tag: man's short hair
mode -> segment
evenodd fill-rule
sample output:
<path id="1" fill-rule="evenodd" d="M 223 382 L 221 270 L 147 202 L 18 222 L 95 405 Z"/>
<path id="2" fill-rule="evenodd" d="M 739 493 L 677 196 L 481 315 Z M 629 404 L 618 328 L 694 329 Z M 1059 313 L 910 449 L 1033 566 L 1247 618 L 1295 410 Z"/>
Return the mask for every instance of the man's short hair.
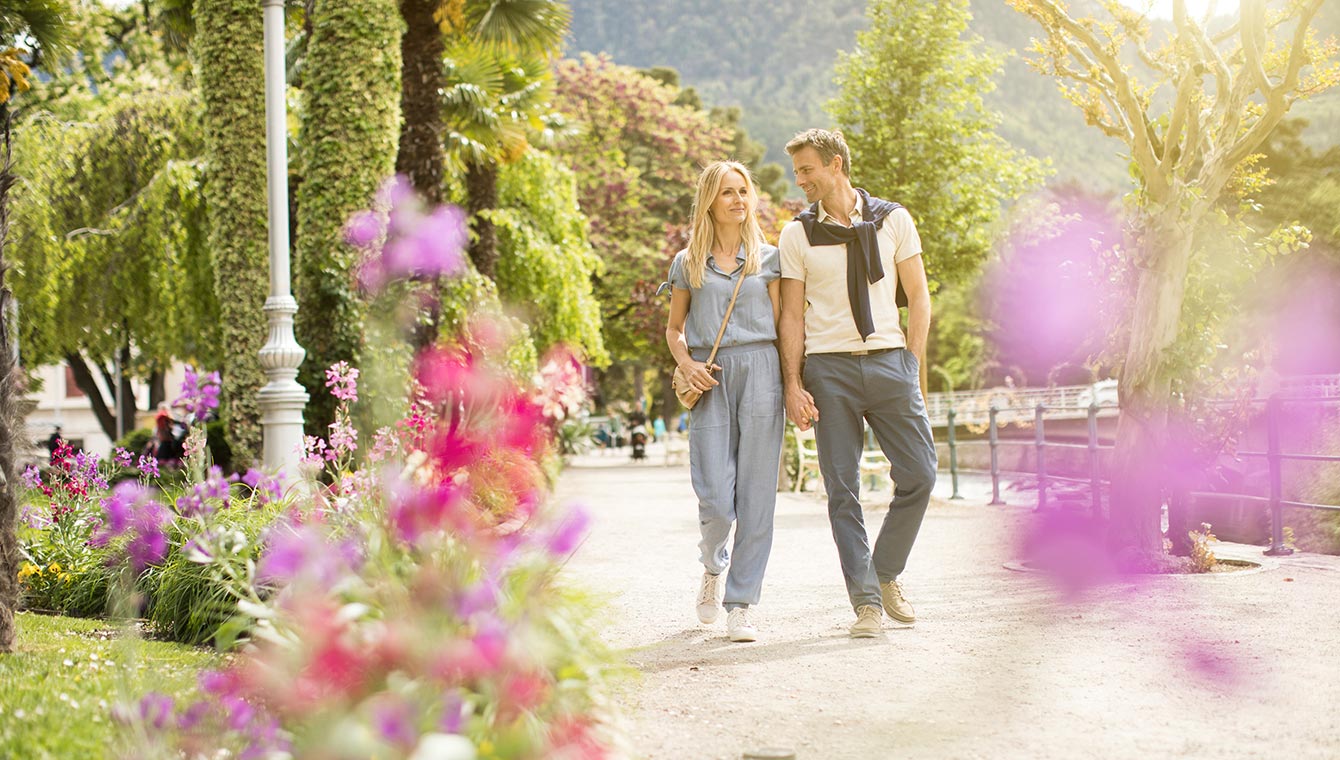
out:
<path id="1" fill-rule="evenodd" d="M 791 156 L 806 147 L 815 149 L 824 165 L 830 164 L 834 156 L 842 156 L 842 170 L 845 176 L 850 176 L 850 150 L 840 130 L 829 130 L 813 128 L 801 132 L 794 136 L 785 146 L 786 153 Z"/>

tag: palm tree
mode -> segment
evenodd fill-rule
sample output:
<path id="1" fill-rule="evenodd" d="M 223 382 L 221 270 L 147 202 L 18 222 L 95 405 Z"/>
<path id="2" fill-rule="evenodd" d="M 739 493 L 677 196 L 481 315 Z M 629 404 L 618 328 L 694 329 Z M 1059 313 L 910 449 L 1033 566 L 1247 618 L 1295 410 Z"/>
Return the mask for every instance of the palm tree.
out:
<path id="1" fill-rule="evenodd" d="M 9 40 L 21 39 L 33 50 L 27 63 L 23 59 L 27 51 L 11 48 L 0 53 L 0 653 L 12 651 L 16 633 L 14 615 L 19 599 L 18 570 L 19 554 L 16 530 L 18 503 L 15 491 L 17 442 L 26 438 L 20 409 L 18 354 L 13 319 L 17 307 L 5 284 L 9 192 L 16 182 L 11 151 L 12 100 L 15 95 L 28 89 L 29 64 L 62 53 L 67 36 L 66 17 L 69 11 L 64 0 L 0 0 L 0 39 Z"/>
<path id="2" fill-rule="evenodd" d="M 415 189 L 432 202 L 440 202 L 449 152 L 461 162 L 466 176 L 467 205 L 475 238 L 469 253 L 479 271 L 492 278 L 498 253 L 492 224 L 483 212 L 496 206 L 497 166 L 526 144 L 515 139 L 527 124 L 538 124 L 543 83 L 549 75 L 543 61 L 558 50 L 570 22 L 571 12 L 562 0 L 400 0 L 407 31 L 402 39 L 403 80 L 402 111 L 404 118 L 396 170 L 409 176 Z"/>
<path id="3" fill-rule="evenodd" d="M 465 177 L 466 207 L 475 234 L 469 250 L 472 262 L 480 273 L 492 279 L 495 275 L 498 255 L 494 226 L 486 212 L 497 207 L 497 184 L 499 167 L 520 157 L 530 147 L 529 135 L 543 130 L 551 81 L 546 60 L 537 56 L 515 57 L 505 52 L 491 51 L 467 41 L 460 41 L 446 52 L 446 81 L 442 105 L 446 128 L 445 141 L 447 161 Z"/>

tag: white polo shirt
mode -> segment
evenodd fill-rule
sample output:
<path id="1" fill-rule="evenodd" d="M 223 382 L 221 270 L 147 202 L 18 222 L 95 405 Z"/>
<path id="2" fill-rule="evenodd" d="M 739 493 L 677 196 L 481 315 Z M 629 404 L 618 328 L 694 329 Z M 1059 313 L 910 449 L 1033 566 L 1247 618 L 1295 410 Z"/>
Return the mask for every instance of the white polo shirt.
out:
<path id="1" fill-rule="evenodd" d="M 800 280 L 805 283 L 806 306 L 804 318 L 806 354 L 906 347 L 906 343 L 896 302 L 897 264 L 922 253 L 921 242 L 910 213 L 904 208 L 898 208 L 887 216 L 876 236 L 885 276 L 879 282 L 869 285 L 872 318 L 875 331 L 863 342 L 853 319 L 847 288 L 847 250 L 845 245 L 810 246 L 801 221 L 790 221 L 782 230 L 779 241 L 782 278 Z M 862 202 L 858 194 L 856 206 L 849 214 L 853 223 L 862 220 Z M 834 223 L 819 203 L 818 221 Z"/>

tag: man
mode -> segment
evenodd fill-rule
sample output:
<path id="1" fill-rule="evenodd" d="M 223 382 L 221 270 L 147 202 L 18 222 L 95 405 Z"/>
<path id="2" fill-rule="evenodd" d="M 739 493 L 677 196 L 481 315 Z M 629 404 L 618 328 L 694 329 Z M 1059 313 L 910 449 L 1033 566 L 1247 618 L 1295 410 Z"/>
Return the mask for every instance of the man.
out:
<path id="1" fill-rule="evenodd" d="M 815 425 L 819 464 L 827 492 L 829 516 L 849 596 L 858 618 L 849 630 L 856 639 L 880 636 L 883 629 L 881 608 L 896 622 L 909 626 L 917 618 L 898 581 L 921 525 L 935 480 L 937 460 L 920 384 L 920 364 L 925 357 L 931 310 L 920 240 L 910 214 L 897 204 L 874 198 L 850 184 L 850 152 L 840 132 L 812 129 L 799 134 L 786 145 L 799 185 L 812 205 L 782 230 L 780 241 L 781 270 L 779 335 L 787 416 L 803 431 Z M 890 464 L 895 494 L 871 552 L 859 500 L 861 456 L 867 422 Z M 907 334 L 902 331 L 897 300 L 904 290 L 909 314 Z"/>

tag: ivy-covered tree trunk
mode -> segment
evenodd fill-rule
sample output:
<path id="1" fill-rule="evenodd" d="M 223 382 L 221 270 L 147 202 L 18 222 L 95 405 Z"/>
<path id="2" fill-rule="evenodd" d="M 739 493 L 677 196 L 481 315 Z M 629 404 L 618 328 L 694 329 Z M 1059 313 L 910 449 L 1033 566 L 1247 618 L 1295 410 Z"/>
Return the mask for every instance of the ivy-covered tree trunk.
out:
<path id="1" fill-rule="evenodd" d="M 343 242 L 343 228 L 351 214 L 369 205 L 378 187 L 395 169 L 401 88 L 400 42 L 402 27 L 396 0 L 317 0 L 311 9 L 312 36 L 309 44 L 304 88 L 306 100 L 302 140 L 304 179 L 297 191 L 296 293 L 300 306 L 296 321 L 297 337 L 308 353 L 299 378 L 312 397 L 306 417 L 309 431 L 323 434 L 334 416 L 334 402 L 324 385 L 324 369 L 341 360 L 357 364 L 362 342 L 364 316 L 353 288 L 354 251 Z"/>
<path id="2" fill-rule="evenodd" d="M 1116 438 L 1112 479 L 1110 529 L 1114 545 L 1134 554 L 1127 559 L 1140 564 L 1163 554 L 1160 511 L 1169 479 L 1165 477 L 1164 466 L 1168 452 L 1168 426 L 1171 403 L 1172 376 L 1168 366 L 1168 352 L 1178 337 L 1193 239 L 1188 230 L 1194 229 L 1194 221 L 1172 212 L 1152 218 L 1141 234 L 1143 245 L 1155 247 L 1143 256 L 1150 266 L 1141 270 L 1131 315 L 1130 336 L 1119 378 L 1121 411 Z"/>
<path id="3" fill-rule="evenodd" d="M 268 229 L 262 8 L 255 0 L 211 0 L 196 4 L 196 34 L 193 50 L 197 78 L 204 105 L 205 140 L 208 169 L 204 190 L 209 220 L 209 246 L 215 259 L 216 287 L 220 309 L 222 364 L 225 397 L 223 416 L 234 461 L 243 467 L 258 459 L 262 447 L 258 394 L 266 379 L 258 357 L 269 331 L 263 307 L 268 294 Z"/>
<path id="4" fill-rule="evenodd" d="M 442 138 L 444 127 L 441 92 L 446 87 L 443 59 L 445 45 L 442 32 L 434 16 L 441 0 L 400 0 L 400 11 L 405 24 L 401 45 L 403 84 L 401 106 L 404 118 L 401 128 L 395 171 L 408 176 L 412 185 L 432 206 L 442 202 L 445 156 Z"/>
<path id="5" fill-rule="evenodd" d="M 22 414 L 19 408 L 18 368 L 15 358 L 17 351 L 17 325 L 11 324 L 12 297 L 5 283 L 7 264 L 5 255 L 8 233 L 8 214 L 9 192 L 16 179 L 11 171 L 10 144 L 12 115 L 8 108 L 0 104 L 0 192 L 0 653 L 12 651 L 16 635 L 15 614 L 21 594 L 18 581 L 19 551 L 17 534 L 18 504 L 16 489 L 17 441 L 26 439 Z"/>
<path id="6" fill-rule="evenodd" d="M 467 199 L 467 209 L 473 234 L 468 253 L 478 272 L 489 279 L 495 279 L 499 255 L 496 228 L 487 213 L 498 207 L 498 166 L 488 161 L 470 161 L 467 166 L 465 181 Z"/>

